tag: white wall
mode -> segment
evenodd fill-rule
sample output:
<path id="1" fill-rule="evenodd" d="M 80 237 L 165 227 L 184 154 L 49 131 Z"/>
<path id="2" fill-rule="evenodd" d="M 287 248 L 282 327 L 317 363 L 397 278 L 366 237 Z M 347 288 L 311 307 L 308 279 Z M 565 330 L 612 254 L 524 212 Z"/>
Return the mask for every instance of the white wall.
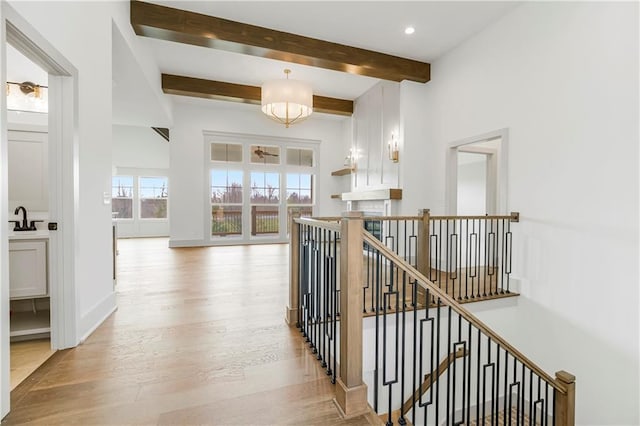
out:
<path id="1" fill-rule="evenodd" d="M 448 143 L 501 128 L 509 128 L 509 209 L 521 212 L 521 223 L 515 226 L 515 271 L 524 284 L 516 318 L 517 332 L 512 336 L 517 347 L 551 373 L 563 368 L 577 376 L 577 424 L 638 424 L 639 377 L 638 330 L 638 3 L 524 3 L 505 17 L 432 64 L 432 81 L 421 87 L 403 84 L 401 102 L 403 114 L 412 108 L 411 119 L 404 117 L 405 147 L 414 151 L 402 158 L 405 213 L 413 213 L 416 206 L 430 207 L 435 214 L 444 212 L 444 160 Z M 433 187 L 423 189 L 424 182 Z"/>
<path id="2" fill-rule="evenodd" d="M 347 143 L 342 141 L 342 119 L 328 118 L 321 116 L 313 117 L 302 123 L 294 125 L 288 129 L 270 120 L 255 106 L 235 106 L 231 108 L 224 108 L 225 103 L 211 103 L 209 107 L 178 102 L 174 107 L 174 126 L 171 130 L 170 154 L 171 158 L 169 216 L 170 214 L 170 245 L 199 245 L 206 244 L 209 238 L 204 226 L 205 195 L 204 180 L 204 131 L 223 132 L 275 137 L 320 140 L 319 159 L 317 177 L 315 214 L 322 216 L 335 216 L 343 210 L 340 201 L 330 199 L 330 194 L 342 192 L 341 178 L 330 176 L 331 171 L 342 168 L 343 152 L 348 152 Z"/>
<path id="3" fill-rule="evenodd" d="M 400 183 L 399 187 L 403 189 L 403 198 L 399 203 L 399 215 L 416 215 L 420 209 L 430 208 L 433 214 L 444 211 L 444 194 L 442 190 L 444 186 L 444 170 L 445 156 L 432 141 L 427 132 L 433 126 L 437 124 L 429 115 L 425 114 L 429 100 L 428 93 L 429 85 L 434 82 L 426 84 L 404 81 L 400 87 L 400 111 L 401 133 L 400 172 Z"/>
<path id="4" fill-rule="evenodd" d="M 352 182 L 352 191 L 374 188 L 397 188 L 399 179 L 398 174 L 398 163 L 394 163 L 389 159 L 388 146 L 392 133 L 400 139 L 400 107 L 400 85 L 394 82 L 382 81 L 354 101 L 353 128 L 353 138 L 352 145 L 356 156 L 356 172 Z"/>
<path id="5" fill-rule="evenodd" d="M 169 143 L 165 140 L 150 127 L 119 125 L 113 125 L 113 142 L 112 171 L 114 175 L 122 175 L 133 176 L 136 188 L 139 176 L 169 176 Z M 118 237 L 152 237 L 169 236 L 169 218 L 165 219 L 141 220 L 137 209 L 138 201 L 137 195 L 134 199 L 134 218 L 130 220 L 118 220 Z M 169 203 L 171 203 L 171 182 L 169 182 Z"/>
<path id="6" fill-rule="evenodd" d="M 36 2 L 11 2 L 12 6 L 79 70 L 79 116 L 77 133 L 79 142 L 79 202 L 76 226 L 78 255 L 76 276 L 78 331 L 79 336 L 85 335 L 115 307 L 115 299 L 111 277 L 110 206 L 103 203 L 103 192 L 110 192 L 111 156 L 111 15 L 116 3 Z M 71 226 L 64 223 L 60 226 Z"/>
<path id="7" fill-rule="evenodd" d="M 165 140 L 150 127 L 118 125 L 113 125 L 113 146 L 112 163 L 114 167 L 165 169 L 169 169 L 169 143 Z"/>

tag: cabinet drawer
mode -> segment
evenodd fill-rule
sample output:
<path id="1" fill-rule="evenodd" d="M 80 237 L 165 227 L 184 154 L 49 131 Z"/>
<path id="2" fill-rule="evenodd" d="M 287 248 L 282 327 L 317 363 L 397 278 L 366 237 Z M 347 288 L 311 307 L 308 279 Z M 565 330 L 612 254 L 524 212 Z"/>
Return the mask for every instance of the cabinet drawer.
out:
<path id="1" fill-rule="evenodd" d="M 47 245 L 46 241 L 9 241 L 9 266 L 10 288 L 10 298 L 26 298 L 47 296 L 48 292 L 47 277 Z"/>

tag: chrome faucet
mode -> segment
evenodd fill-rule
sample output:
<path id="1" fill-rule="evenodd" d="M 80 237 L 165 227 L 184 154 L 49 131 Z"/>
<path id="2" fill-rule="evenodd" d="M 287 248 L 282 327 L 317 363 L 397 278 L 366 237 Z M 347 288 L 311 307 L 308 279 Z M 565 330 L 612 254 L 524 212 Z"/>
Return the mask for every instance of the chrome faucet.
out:
<path id="1" fill-rule="evenodd" d="M 30 227 L 28 226 L 27 213 L 25 207 L 21 206 L 19 206 L 15 209 L 14 214 L 17 215 L 19 214 L 20 210 L 22 210 L 23 214 L 22 224 L 21 229 L 15 229 L 18 230 L 26 230 Z"/>

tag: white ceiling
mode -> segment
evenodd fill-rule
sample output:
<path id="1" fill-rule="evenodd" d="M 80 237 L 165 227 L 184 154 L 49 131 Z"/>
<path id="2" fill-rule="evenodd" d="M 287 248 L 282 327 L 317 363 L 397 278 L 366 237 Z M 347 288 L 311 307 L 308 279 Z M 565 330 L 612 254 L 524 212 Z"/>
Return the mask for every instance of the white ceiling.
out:
<path id="1" fill-rule="evenodd" d="M 494 22 L 520 3 L 510 1 L 412 1 L 408 2 L 382 1 L 186 1 L 151 1 L 151 2 L 246 23 L 431 63 L 444 54 Z M 284 68 L 292 69 L 292 78 L 310 82 L 316 95 L 355 100 L 377 83 L 378 79 L 219 50 L 142 37 L 138 37 L 142 46 L 148 48 L 157 62 L 160 72 L 235 83 L 259 86 L 266 80 L 282 78 Z M 114 42 L 114 122 L 133 123 L 137 121 L 146 125 L 155 119 L 150 113 L 154 108 L 133 108 L 145 99 L 152 100 L 153 96 L 140 93 L 144 87 L 131 69 L 131 52 L 117 52 L 127 47 L 124 43 Z M 188 103 L 213 108 L 248 108 L 259 111 L 255 105 L 171 96 L 172 102 Z M 408 36 L 403 33 L 407 25 L 415 26 L 415 34 Z M 131 78 L 134 88 L 123 80 Z M 334 118 L 326 114 L 319 114 L 325 118 Z"/>
<path id="2" fill-rule="evenodd" d="M 151 2 L 223 18 L 427 62 L 433 61 L 500 18 L 520 3 L 507 1 L 413 1 L 409 2 L 379 1 L 183 1 L 152 1 Z M 139 36 L 140 43 L 151 51 L 157 62 L 160 72 L 259 86 L 266 80 L 282 78 L 284 67 L 292 68 L 292 78 L 309 81 L 317 95 L 347 99 L 356 99 L 379 81 L 374 78 L 361 76 L 224 51 L 147 38 Z M 147 125 L 161 119 L 161 108 L 148 108 L 157 99 L 121 35 L 114 31 L 113 53 L 114 107 L 114 123 Z M 10 46 L 7 48 L 7 77 L 9 81 L 31 81 L 43 85 L 47 85 L 47 74 Z M 171 96 L 172 100 L 213 107 L 252 108 L 257 110 L 255 106 L 233 103 Z M 410 36 L 404 35 L 404 28 L 409 25 L 415 26 L 415 33 Z"/>
<path id="3" fill-rule="evenodd" d="M 515 6 L 517 2 L 443 1 L 420 1 L 406 2 L 384 1 L 261 1 L 151 1 L 155 3 L 269 28 L 427 62 L 431 62 L 498 19 Z M 355 99 L 377 83 L 377 79 L 230 52 L 141 37 L 153 53 L 162 72 L 208 79 L 259 86 L 266 80 L 282 78 L 284 67 L 293 69 L 290 77 L 310 82 L 314 89 L 314 94 L 345 99 Z M 404 34 L 404 27 L 414 25 L 416 32 L 410 36 Z"/>

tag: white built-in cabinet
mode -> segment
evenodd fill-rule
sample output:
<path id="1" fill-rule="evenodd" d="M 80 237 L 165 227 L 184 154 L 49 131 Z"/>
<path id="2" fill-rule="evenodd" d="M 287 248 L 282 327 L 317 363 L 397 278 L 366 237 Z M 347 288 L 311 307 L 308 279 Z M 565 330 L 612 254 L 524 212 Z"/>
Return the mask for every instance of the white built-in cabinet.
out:
<path id="1" fill-rule="evenodd" d="M 47 239 L 42 239 L 9 240 L 9 273 L 11 308 L 10 335 L 12 339 L 37 338 L 50 332 L 50 318 L 47 263 Z"/>
<path id="2" fill-rule="evenodd" d="M 10 299 L 45 297 L 48 295 L 47 277 L 47 244 L 45 240 L 20 240 L 9 242 Z"/>

